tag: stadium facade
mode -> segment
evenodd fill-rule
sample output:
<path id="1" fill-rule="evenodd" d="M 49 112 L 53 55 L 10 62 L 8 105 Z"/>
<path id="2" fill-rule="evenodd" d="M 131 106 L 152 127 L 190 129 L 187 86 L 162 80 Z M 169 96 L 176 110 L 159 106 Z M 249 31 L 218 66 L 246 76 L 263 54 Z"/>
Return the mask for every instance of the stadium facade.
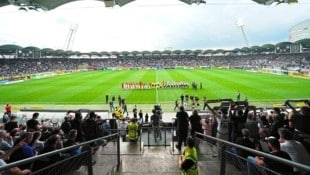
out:
<path id="1" fill-rule="evenodd" d="M 305 39 L 309 39 L 310 37 L 310 19 L 308 19 L 306 20 L 301 22 L 297 24 L 292 27 L 291 28 L 289 31 L 289 38 L 290 42 L 294 42 L 299 41 Z"/>

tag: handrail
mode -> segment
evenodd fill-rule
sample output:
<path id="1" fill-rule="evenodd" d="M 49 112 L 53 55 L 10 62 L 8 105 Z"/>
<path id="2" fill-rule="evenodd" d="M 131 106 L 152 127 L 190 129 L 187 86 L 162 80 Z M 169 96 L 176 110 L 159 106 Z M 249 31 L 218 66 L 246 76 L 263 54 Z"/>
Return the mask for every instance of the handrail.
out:
<path id="1" fill-rule="evenodd" d="M 266 153 L 240 145 L 227 141 L 213 137 L 196 132 L 195 131 L 195 136 L 197 135 L 208 138 L 209 139 L 224 143 L 227 145 L 241 149 L 255 154 L 261 156 L 266 157 L 266 158 L 274 160 L 284 164 L 287 165 L 298 168 L 299 169 L 306 170 L 304 171 L 310 172 L 310 166 L 309 166 L 292 161 L 286 159 L 271 155 L 271 154 Z M 200 139 L 203 141 L 206 141 L 202 139 Z"/>
<path id="2" fill-rule="evenodd" d="M 113 134 L 106 136 L 91 140 L 92 141 L 86 141 L 82 143 L 57 150 L 46 153 L 40 155 L 36 155 L 36 156 L 24 159 L 10 163 L 4 166 L 1 166 L 0 168 L 0 172 L 4 170 L 9 169 L 16 166 L 28 163 L 33 162 L 42 158 L 53 155 L 60 153 L 62 153 L 73 149 L 74 148 L 82 146 L 88 145 L 95 142 L 103 139 L 107 139 L 108 138 L 117 136 L 117 138 L 119 138 L 119 134 L 117 133 L 115 134 Z M 118 164 L 120 164 L 120 153 L 119 149 L 117 153 L 118 155 Z M 119 139 L 117 139 L 118 141 L 119 143 Z"/>

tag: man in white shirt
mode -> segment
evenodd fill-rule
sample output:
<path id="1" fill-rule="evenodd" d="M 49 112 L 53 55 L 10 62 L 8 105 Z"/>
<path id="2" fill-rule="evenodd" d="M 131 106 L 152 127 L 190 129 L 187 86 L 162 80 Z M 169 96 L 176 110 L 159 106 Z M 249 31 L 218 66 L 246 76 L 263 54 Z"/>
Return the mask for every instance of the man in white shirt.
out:
<path id="1" fill-rule="evenodd" d="M 285 128 L 279 128 L 278 131 L 280 137 L 279 140 L 281 148 L 281 150 L 282 150 L 288 153 L 292 160 L 292 161 L 306 165 L 310 166 L 310 156 L 309 154 L 303 145 L 299 142 L 293 139 L 293 135 L 291 131 Z M 296 168 L 294 168 L 294 172 L 304 173 L 302 171 Z"/>

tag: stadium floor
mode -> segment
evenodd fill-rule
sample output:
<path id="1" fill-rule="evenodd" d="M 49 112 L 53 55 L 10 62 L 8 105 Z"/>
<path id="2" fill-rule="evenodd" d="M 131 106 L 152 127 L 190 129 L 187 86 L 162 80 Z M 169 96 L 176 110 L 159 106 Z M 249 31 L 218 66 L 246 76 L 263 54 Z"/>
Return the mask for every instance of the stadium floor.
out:
<path id="1" fill-rule="evenodd" d="M 119 175 L 156 175 L 160 174 L 167 175 L 179 175 L 180 173 L 177 162 L 181 152 L 176 149 L 173 149 L 172 142 L 170 146 L 147 146 L 143 145 L 141 149 L 139 143 L 127 142 L 122 142 L 122 140 L 120 144 L 121 158 L 121 163 L 119 171 L 116 171 L 116 168 L 111 165 L 116 163 L 115 155 L 113 155 L 116 150 L 116 142 L 110 142 L 104 147 L 100 147 L 94 156 L 94 159 L 98 162 L 93 165 L 93 171 L 94 175 L 112 174 Z M 198 164 L 199 174 L 220 174 L 220 159 L 214 154 L 217 154 L 216 150 L 208 145 L 200 145 L 199 148 L 200 155 Z M 230 175 L 240 175 L 243 173 L 231 166 L 226 166 L 226 172 L 229 172 Z M 84 166 L 84 170 L 82 167 L 76 174 L 79 175 L 87 175 L 87 170 Z"/>

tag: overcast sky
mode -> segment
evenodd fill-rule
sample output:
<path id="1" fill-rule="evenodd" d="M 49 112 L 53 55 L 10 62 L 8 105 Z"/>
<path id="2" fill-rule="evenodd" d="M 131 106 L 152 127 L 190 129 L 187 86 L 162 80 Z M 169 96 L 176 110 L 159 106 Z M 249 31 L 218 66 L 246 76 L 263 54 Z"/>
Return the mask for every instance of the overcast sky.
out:
<path id="1" fill-rule="evenodd" d="M 246 43 L 240 29 L 236 26 L 237 21 L 241 21 L 244 25 L 244 30 L 250 46 L 272 43 L 273 44 L 284 41 L 288 41 L 289 29 L 296 24 L 310 18 L 310 4 L 309 0 L 299 0 L 299 4 L 291 5 L 265 6 L 257 4 L 249 0 L 206 0 L 208 4 L 192 5 L 188 5 L 177 0 L 137 0 L 122 7 L 105 8 L 103 2 L 92 0 L 86 0 L 66 4 L 50 11 L 39 12 L 35 11 L 22 11 L 14 6 L 8 6 L 0 8 L 0 45 L 7 44 L 15 44 L 23 47 L 34 46 L 41 48 L 66 49 L 65 43 L 71 27 L 76 25 L 77 27 L 72 45 L 69 49 L 75 51 L 87 52 L 96 51 L 139 51 L 150 50 L 148 51 L 170 49 L 174 50 L 199 49 L 232 49 L 245 47 Z"/>

